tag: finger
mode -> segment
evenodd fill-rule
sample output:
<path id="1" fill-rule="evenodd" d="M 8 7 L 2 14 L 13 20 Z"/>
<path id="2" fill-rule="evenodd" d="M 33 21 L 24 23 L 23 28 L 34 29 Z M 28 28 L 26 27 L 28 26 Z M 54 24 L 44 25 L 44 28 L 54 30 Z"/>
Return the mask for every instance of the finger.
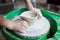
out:
<path id="1" fill-rule="evenodd" d="M 39 20 L 41 17 L 37 12 L 38 18 Z"/>
<path id="2" fill-rule="evenodd" d="M 25 32 L 26 30 L 25 26 L 24 28 L 23 26 L 20 30 L 20 32 Z"/>
<path id="3" fill-rule="evenodd" d="M 23 20 L 22 22 L 21 20 L 21 29 L 19 30 L 22 30 L 23 33 L 27 28 L 26 24 L 27 26 L 27 22 Z"/>
<path id="4" fill-rule="evenodd" d="M 28 22 L 24 21 L 23 20 L 23 25 L 26 27 L 28 27 Z"/>
<path id="5" fill-rule="evenodd" d="M 26 28 L 28 27 L 28 22 L 27 22 L 23 20 L 22 22 L 21 20 L 21 25 Z"/>
<path id="6" fill-rule="evenodd" d="M 40 10 L 36 8 L 35 7 L 34 12 L 38 14 L 39 17 L 42 17 L 42 14 Z"/>
<path id="7" fill-rule="evenodd" d="M 25 32 L 23 31 L 27 28 L 22 25 L 19 26 L 15 27 L 15 30 L 21 32 Z"/>

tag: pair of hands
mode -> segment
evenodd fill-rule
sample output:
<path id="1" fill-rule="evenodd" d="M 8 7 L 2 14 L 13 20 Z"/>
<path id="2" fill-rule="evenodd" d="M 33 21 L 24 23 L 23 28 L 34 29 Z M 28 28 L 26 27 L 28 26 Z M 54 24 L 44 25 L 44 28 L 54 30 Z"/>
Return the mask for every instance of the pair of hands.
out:
<path id="1" fill-rule="evenodd" d="M 23 20 L 21 21 L 17 21 L 13 22 L 9 20 L 5 20 L 4 24 L 3 22 L 3 26 L 4 26 L 9 29 L 21 32 L 23 32 L 27 29 L 28 25 L 28 22 L 27 22 Z M 30 3 L 28 2 L 31 0 L 26 0 L 27 2 L 28 7 L 31 9 L 32 8 L 33 9 L 29 11 L 33 11 L 38 14 L 38 18 L 41 18 L 42 16 L 41 11 L 39 9 L 35 8 L 34 9 L 30 1 Z M 29 6 L 29 4 L 30 4 L 30 5 Z M 31 7 L 30 6 L 31 4 Z"/>
<path id="2" fill-rule="evenodd" d="M 23 20 L 21 21 L 17 21 L 13 22 L 9 20 L 5 20 L 4 23 L 3 23 L 6 28 L 17 31 L 22 32 L 24 32 L 28 27 L 28 22 Z M 39 11 L 41 10 L 34 8 L 36 9 L 31 10 L 38 14 L 38 18 L 41 18 L 42 16 L 41 12 Z"/>

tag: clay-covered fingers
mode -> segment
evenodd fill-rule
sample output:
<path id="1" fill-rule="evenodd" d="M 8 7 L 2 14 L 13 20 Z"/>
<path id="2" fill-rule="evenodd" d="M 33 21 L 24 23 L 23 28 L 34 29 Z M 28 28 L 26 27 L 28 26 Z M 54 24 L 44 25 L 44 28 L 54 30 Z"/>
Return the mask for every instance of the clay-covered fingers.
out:
<path id="1" fill-rule="evenodd" d="M 42 14 L 40 10 L 36 8 L 32 8 L 34 9 L 30 11 L 32 11 L 36 13 L 37 13 L 39 19 L 40 18 L 42 17 Z"/>
<path id="2" fill-rule="evenodd" d="M 18 31 L 23 32 L 27 29 L 28 25 L 29 24 L 25 21 L 16 21 L 15 24 L 14 30 Z"/>
<path id="3" fill-rule="evenodd" d="M 28 26 L 28 22 L 23 20 L 22 23 L 24 26 L 25 27 L 27 28 Z"/>

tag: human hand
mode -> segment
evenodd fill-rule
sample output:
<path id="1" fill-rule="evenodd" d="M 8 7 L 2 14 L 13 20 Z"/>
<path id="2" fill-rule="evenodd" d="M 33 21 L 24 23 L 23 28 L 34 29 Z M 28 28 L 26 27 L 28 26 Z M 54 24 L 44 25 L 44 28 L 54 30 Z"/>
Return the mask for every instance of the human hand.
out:
<path id="1" fill-rule="evenodd" d="M 38 16 L 38 18 L 41 18 L 42 16 L 42 14 L 40 10 L 36 8 L 33 8 L 31 11 L 36 13 Z"/>
<path id="2" fill-rule="evenodd" d="M 4 26 L 9 29 L 12 30 L 20 32 L 24 32 L 28 26 L 28 23 L 27 22 L 23 20 L 21 21 L 17 21 L 13 22 L 9 20 L 8 20 L 4 22 L 3 26 Z"/>
<path id="3" fill-rule="evenodd" d="M 25 0 L 29 10 L 34 12 L 37 13 L 39 19 L 40 18 L 42 17 L 41 11 L 38 9 L 33 7 L 32 2 L 31 4 L 31 0 Z"/>

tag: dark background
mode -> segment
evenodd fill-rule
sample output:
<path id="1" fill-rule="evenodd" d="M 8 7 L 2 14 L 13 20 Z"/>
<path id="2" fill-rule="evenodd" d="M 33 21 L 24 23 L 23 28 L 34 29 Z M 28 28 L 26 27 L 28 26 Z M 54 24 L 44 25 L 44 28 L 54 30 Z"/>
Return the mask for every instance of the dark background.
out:
<path id="1" fill-rule="evenodd" d="M 5 14 L 12 10 L 13 8 L 13 4 L 11 3 L 7 3 L 7 1 L 5 0 L 0 0 L 0 14 Z"/>
<path id="2" fill-rule="evenodd" d="M 60 0 L 47 0 L 47 3 L 53 4 L 60 5 Z"/>
<path id="3" fill-rule="evenodd" d="M 5 14 L 12 10 L 13 10 L 13 4 L 11 0 L 0 0 L 0 14 Z M 57 12 L 57 14 L 60 9 L 56 7 L 56 5 L 60 5 L 60 0 L 47 0 L 47 3 L 43 4 L 37 3 L 37 7 L 39 8 L 43 8 L 47 10 L 48 10 L 47 7 L 48 9 L 48 4 L 54 4 L 50 7 L 53 7 L 49 9 L 52 9 L 50 11 L 54 10 L 53 11 L 53 12 Z M 16 1 L 17 1 L 18 0 L 16 0 Z M 21 0 L 20 1 L 21 3 Z M 22 4 L 23 6 L 23 3 Z"/>

